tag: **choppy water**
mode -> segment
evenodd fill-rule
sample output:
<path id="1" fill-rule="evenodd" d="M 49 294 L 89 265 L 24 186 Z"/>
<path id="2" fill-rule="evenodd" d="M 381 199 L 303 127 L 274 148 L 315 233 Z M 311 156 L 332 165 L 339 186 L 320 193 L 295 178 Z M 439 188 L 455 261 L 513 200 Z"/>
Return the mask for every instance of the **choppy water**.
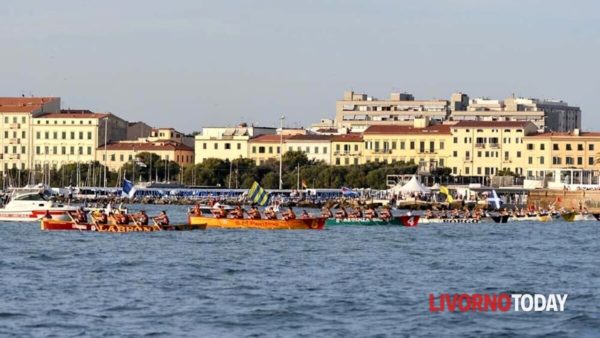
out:
<path id="1" fill-rule="evenodd" d="M 332 227 L 324 231 L 225 231 L 108 234 L 71 232 L 41 233 L 37 224 L 0 224 L 0 336 L 192 336 L 196 337 L 255 336 L 315 336 L 328 337 L 367 336 L 577 336 L 600 337 L 600 222 L 545 223 L 423 225 L 416 228 L 388 227 Z M 429 313 L 428 293 L 490 293 L 569 293 L 565 313 Z"/>

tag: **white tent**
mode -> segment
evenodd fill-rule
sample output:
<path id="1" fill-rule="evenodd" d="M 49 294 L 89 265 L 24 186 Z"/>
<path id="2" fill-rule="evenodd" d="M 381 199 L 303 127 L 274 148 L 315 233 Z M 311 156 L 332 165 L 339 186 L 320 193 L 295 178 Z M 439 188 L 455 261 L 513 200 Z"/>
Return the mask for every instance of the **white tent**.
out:
<path id="1" fill-rule="evenodd" d="M 397 185 L 390 189 L 390 192 L 395 193 L 399 193 L 403 194 L 410 193 L 429 193 L 430 189 L 426 187 L 417 180 L 416 176 L 413 175 L 411 179 L 405 184 L 402 186 Z"/>

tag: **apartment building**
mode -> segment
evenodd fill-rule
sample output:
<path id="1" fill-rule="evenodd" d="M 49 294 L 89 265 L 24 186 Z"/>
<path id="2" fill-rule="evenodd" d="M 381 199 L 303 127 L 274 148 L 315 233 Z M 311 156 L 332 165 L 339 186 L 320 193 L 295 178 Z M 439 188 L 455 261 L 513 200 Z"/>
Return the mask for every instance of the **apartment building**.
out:
<path id="1" fill-rule="evenodd" d="M 203 128 L 202 133 L 195 136 L 195 162 L 200 163 L 209 158 L 215 158 L 223 160 L 233 160 L 239 158 L 247 158 L 249 153 L 248 148 L 250 139 L 257 136 L 265 134 L 276 134 L 276 128 L 248 126 L 244 123 L 236 127 L 207 127 Z"/>
<path id="2" fill-rule="evenodd" d="M 598 169 L 600 166 L 600 132 L 582 132 L 577 129 L 571 132 L 548 132 L 529 135 L 525 139 L 528 161 L 528 168 L 540 168 L 563 169 L 571 168 L 582 169 Z"/>
<path id="3" fill-rule="evenodd" d="M 446 166 L 452 169 L 454 175 L 465 176 L 492 177 L 505 169 L 522 176 L 527 165 L 527 157 L 524 137 L 537 133 L 537 126 L 531 122 L 507 121 L 461 121 L 451 126 L 452 140 L 449 145 L 451 150 L 450 158 Z"/>
<path id="4" fill-rule="evenodd" d="M 366 130 L 370 125 L 389 124 L 399 124 L 412 125 L 414 118 L 424 117 L 434 121 L 442 121 L 447 119 L 453 105 L 450 101 L 434 99 L 430 100 L 415 100 L 413 95 L 406 93 L 391 93 L 389 99 L 381 100 L 367 95 L 350 91 L 345 91 L 343 97 L 344 99 L 336 101 L 336 114 L 335 121 L 336 127 L 350 128 L 354 131 L 360 132 Z"/>
<path id="5" fill-rule="evenodd" d="M 332 164 L 345 166 L 354 165 L 362 164 L 362 157 L 364 150 L 363 136 L 359 133 L 347 133 L 349 134 L 335 135 L 331 138 L 332 156 Z"/>
<path id="6" fill-rule="evenodd" d="M 363 161 L 368 162 L 384 162 L 388 163 L 401 162 L 413 162 L 419 165 L 419 172 L 426 173 L 440 167 L 448 166 L 450 151 L 451 132 L 450 126 L 441 124 L 430 125 L 427 118 L 418 118 L 413 121 L 413 125 L 375 125 L 370 127 L 363 133 L 364 149 Z"/>
<path id="7" fill-rule="evenodd" d="M 291 135 L 262 134 L 249 140 L 249 149 L 248 158 L 249 158 L 255 161 L 256 165 L 260 165 L 269 160 L 279 160 L 279 155 L 283 146 L 283 151 L 285 154 L 286 148 L 286 144 L 281 141 L 285 142 Z"/>
<path id="8" fill-rule="evenodd" d="M 288 137 L 285 141 L 285 151 L 300 151 L 304 152 L 309 160 L 316 161 L 321 161 L 326 164 L 331 164 L 332 144 L 332 136 L 328 135 L 320 135 L 309 134 L 305 135 L 295 135 Z"/>
<path id="9" fill-rule="evenodd" d="M 148 141 L 136 142 L 131 142 L 118 142 L 108 144 L 106 148 L 106 158 L 104 155 L 104 146 L 97 148 L 98 159 L 101 163 L 105 163 L 110 170 L 117 171 L 121 169 L 127 162 L 135 161 L 140 153 L 146 152 L 153 153 L 159 156 L 161 160 L 174 161 L 183 167 L 194 163 L 194 149 L 181 143 L 172 141 L 160 141 L 152 142 Z"/>
<path id="10" fill-rule="evenodd" d="M 25 169 L 32 168 L 33 158 L 32 118 L 45 113 L 55 113 L 60 111 L 60 98 L 56 97 L 0 97 L 0 171 L 5 171 L 12 168 Z"/>
<path id="11" fill-rule="evenodd" d="M 110 113 L 94 113 L 88 110 L 62 110 L 57 113 L 43 113 L 32 118 L 32 135 L 33 153 L 32 158 L 33 167 L 37 170 L 44 167 L 57 169 L 65 163 L 88 163 L 94 161 L 98 158 L 96 152 L 99 147 L 105 143 L 105 134 L 107 138 L 107 143 L 125 139 L 128 122 Z"/>

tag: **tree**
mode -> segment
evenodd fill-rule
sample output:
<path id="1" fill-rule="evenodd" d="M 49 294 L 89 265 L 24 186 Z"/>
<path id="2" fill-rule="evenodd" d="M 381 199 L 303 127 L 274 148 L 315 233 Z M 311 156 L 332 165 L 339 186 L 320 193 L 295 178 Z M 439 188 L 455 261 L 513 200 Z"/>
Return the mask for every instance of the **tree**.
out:
<path id="1" fill-rule="evenodd" d="M 296 151 L 290 150 L 283 154 L 282 159 L 284 165 L 287 170 L 295 170 L 299 164 L 299 166 L 306 166 L 309 162 L 307 155 L 302 151 Z"/>

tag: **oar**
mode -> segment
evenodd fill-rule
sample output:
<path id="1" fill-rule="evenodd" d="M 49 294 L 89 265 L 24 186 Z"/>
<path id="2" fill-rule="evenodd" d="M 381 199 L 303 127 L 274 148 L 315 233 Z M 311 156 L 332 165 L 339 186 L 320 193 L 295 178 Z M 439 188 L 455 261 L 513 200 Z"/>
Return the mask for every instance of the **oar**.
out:
<path id="1" fill-rule="evenodd" d="M 159 226 L 155 219 L 156 218 L 152 217 L 152 221 L 155 227 L 159 229 L 158 231 L 162 231 L 162 229 L 160 225 Z"/>
<path id="2" fill-rule="evenodd" d="M 77 221 L 74 219 L 69 211 L 66 212 L 66 213 L 72 222 L 76 225 L 78 225 Z M 80 232 L 82 231 L 81 228 L 77 227 L 77 228 Z"/>

